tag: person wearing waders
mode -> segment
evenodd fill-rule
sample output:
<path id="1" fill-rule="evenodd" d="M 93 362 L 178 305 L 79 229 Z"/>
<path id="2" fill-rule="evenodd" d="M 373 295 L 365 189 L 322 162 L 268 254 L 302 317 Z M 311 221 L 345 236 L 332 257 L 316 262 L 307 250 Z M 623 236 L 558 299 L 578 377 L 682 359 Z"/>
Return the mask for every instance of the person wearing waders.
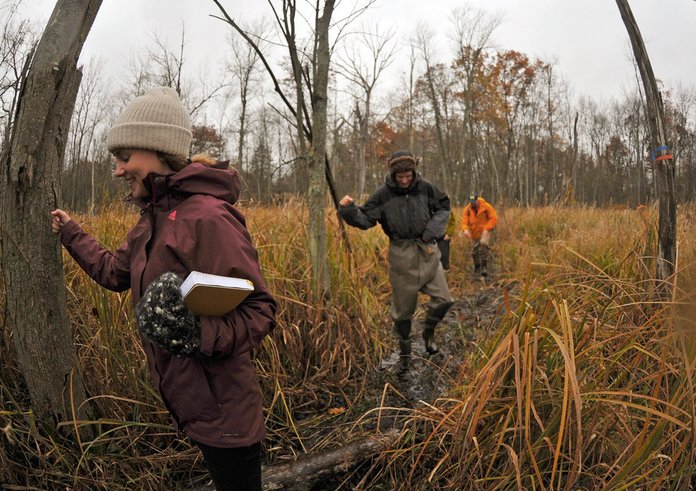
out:
<path id="1" fill-rule="evenodd" d="M 350 225 L 362 229 L 368 229 L 379 223 L 389 239 L 389 278 L 392 289 L 391 310 L 395 332 L 399 340 L 400 353 L 406 367 L 411 353 L 411 342 L 410 338 L 413 316 L 417 307 L 419 291 L 429 296 L 422 335 L 427 353 L 434 354 L 439 351 L 434 339 L 436 326 L 442 320 L 453 303 L 440 259 L 440 253 L 435 240 L 443 236 L 450 214 L 450 202 L 449 197 L 431 183 L 421 177 L 417 171 L 418 161 L 410 151 L 402 150 L 392 154 L 388 161 L 389 170 L 384 183 L 368 199 L 363 206 L 357 206 L 348 194 L 340 200 L 339 216 Z"/>

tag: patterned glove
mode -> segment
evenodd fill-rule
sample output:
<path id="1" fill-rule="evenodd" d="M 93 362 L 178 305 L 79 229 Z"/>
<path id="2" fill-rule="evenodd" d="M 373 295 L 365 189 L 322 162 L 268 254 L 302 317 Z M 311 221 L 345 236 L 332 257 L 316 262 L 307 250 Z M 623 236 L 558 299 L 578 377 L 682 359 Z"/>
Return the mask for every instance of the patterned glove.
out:
<path id="1" fill-rule="evenodd" d="M 166 272 L 150 284 L 135 308 L 137 323 L 140 332 L 151 342 L 175 356 L 195 356 L 198 352 L 200 345 L 200 324 L 198 320 L 189 310 L 184 303 L 179 287 L 182 281 L 180 277 L 173 273 Z"/>

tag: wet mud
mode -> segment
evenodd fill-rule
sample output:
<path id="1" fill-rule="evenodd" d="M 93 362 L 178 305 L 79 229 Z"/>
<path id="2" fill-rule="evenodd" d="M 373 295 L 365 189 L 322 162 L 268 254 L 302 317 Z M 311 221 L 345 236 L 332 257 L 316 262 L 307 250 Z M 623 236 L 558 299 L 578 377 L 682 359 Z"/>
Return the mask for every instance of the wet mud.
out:
<path id="1" fill-rule="evenodd" d="M 419 311 L 415 316 L 411 335 L 412 345 L 412 355 L 407 357 L 400 356 L 397 341 L 394 337 L 392 351 L 384 357 L 370 384 L 376 392 L 373 396 L 376 407 L 385 407 L 379 425 L 384 429 L 390 426 L 399 426 L 399 419 L 405 413 L 399 409 L 415 408 L 420 404 L 428 404 L 446 395 L 448 390 L 455 385 L 461 371 L 466 369 L 468 357 L 482 345 L 488 336 L 494 333 L 504 307 L 504 290 L 508 287 L 494 277 L 482 278 L 472 275 L 469 282 L 460 288 L 454 304 L 436 330 L 435 340 L 439 349 L 438 354 L 430 355 L 426 352 L 422 335 L 424 311 Z"/>
<path id="2" fill-rule="evenodd" d="M 383 358 L 381 364 L 373 374 L 369 384 L 368 407 L 379 408 L 376 416 L 362 427 L 366 430 L 374 429 L 377 425 L 383 431 L 402 428 L 412 409 L 427 405 L 448 394 L 469 368 L 467 359 L 486 342 L 487 337 L 494 335 L 504 309 L 505 290 L 515 289 L 510 284 L 491 276 L 484 278 L 472 274 L 463 285 L 455 285 L 453 289 L 454 304 L 436 330 L 435 340 L 439 349 L 438 354 L 428 355 L 422 336 L 424 310 L 419 310 L 415 315 L 411 336 L 413 353 L 408 357 L 400 357 L 397 339 L 393 334 L 389 344 L 393 348 Z M 356 468 L 349 478 L 346 474 L 327 476 L 320 482 L 303 488 L 292 488 L 296 491 L 326 491 L 340 489 L 353 489 L 353 484 L 360 481 L 361 470 Z M 363 469 L 370 468 L 366 462 Z"/>

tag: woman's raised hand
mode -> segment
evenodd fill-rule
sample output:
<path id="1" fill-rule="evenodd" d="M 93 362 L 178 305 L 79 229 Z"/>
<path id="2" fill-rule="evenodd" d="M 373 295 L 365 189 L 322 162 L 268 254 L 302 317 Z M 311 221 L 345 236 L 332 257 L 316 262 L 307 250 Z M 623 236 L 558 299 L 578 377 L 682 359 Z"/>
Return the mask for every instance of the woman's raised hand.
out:
<path id="1" fill-rule="evenodd" d="M 51 229 L 54 234 L 60 234 L 65 223 L 66 223 L 72 219 L 67 213 L 60 209 L 56 209 L 50 212 L 52 216 Z"/>

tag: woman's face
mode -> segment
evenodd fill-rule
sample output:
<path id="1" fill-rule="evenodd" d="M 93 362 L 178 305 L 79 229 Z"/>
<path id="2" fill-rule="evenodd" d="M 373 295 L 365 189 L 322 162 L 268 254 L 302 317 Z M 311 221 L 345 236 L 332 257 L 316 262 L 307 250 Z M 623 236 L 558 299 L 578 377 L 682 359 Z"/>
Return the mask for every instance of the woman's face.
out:
<path id="1" fill-rule="evenodd" d="M 145 198 L 150 195 L 144 184 L 144 179 L 151 173 L 166 175 L 173 172 L 167 165 L 162 162 L 154 151 L 138 149 L 120 149 L 114 152 L 115 166 L 113 175 L 125 180 L 133 196 L 137 198 Z"/>

